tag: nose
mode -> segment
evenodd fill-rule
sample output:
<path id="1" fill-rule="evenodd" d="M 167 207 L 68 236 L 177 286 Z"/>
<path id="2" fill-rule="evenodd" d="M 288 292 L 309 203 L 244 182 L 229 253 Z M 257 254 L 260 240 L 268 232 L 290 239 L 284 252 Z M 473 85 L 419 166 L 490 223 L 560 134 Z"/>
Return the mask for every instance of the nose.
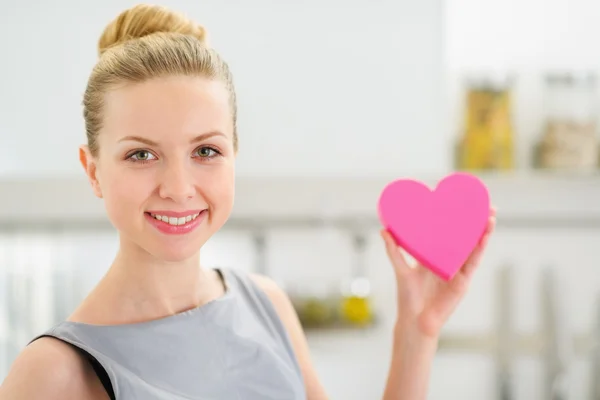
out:
<path id="1" fill-rule="evenodd" d="M 161 198 L 174 200 L 174 202 L 183 204 L 194 196 L 195 192 L 195 188 L 192 175 L 185 165 L 172 165 L 167 167 L 162 175 L 159 190 L 159 194 Z"/>

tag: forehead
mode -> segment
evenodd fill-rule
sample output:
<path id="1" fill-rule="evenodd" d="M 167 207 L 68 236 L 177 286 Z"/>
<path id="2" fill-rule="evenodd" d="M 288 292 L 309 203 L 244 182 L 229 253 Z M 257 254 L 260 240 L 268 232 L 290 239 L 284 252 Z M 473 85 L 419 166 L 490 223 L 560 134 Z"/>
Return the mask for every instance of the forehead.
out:
<path id="1" fill-rule="evenodd" d="M 154 79 L 141 83 L 125 85 L 106 93 L 103 120 L 103 130 L 116 138 L 132 134 L 157 139 L 196 136 L 209 131 L 221 131 L 229 136 L 233 136 L 233 123 L 228 91 L 223 83 L 198 77 L 186 77 L 185 76 Z"/>

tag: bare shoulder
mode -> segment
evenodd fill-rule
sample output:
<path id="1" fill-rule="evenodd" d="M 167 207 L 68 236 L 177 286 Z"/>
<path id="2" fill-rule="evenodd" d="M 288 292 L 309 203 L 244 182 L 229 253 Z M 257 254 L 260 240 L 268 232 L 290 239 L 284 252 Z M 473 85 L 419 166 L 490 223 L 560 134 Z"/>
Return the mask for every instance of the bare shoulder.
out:
<path id="1" fill-rule="evenodd" d="M 265 293 L 269 297 L 271 301 L 280 302 L 288 302 L 289 298 L 285 292 L 273 279 L 261 274 L 250 273 L 251 278 Z"/>
<path id="2" fill-rule="evenodd" d="M 288 332 L 293 337 L 300 337 L 304 342 L 305 340 L 303 330 L 294 307 L 287 293 L 272 279 L 266 276 L 258 274 L 250 274 L 251 278 L 255 283 L 267 296 L 276 310 L 279 317 L 285 326 Z"/>
<path id="3" fill-rule="evenodd" d="M 108 400 L 108 396 L 94 372 L 90 364 L 71 346 L 59 340 L 48 337 L 44 337 L 37 340 L 26 347 L 14 361 L 5 379 L 0 387 L 0 400 L 17 399 L 28 399 L 32 400 L 41 399 L 47 400 L 71 398 L 80 398 Z"/>
<path id="4" fill-rule="evenodd" d="M 297 315 L 293 306 L 286 292 L 272 279 L 263 275 L 250 273 L 250 277 L 254 282 L 267 296 L 276 310 L 279 317 L 287 329 L 290 335 L 297 335 L 301 334 L 302 329 L 297 318 Z"/>
<path id="5" fill-rule="evenodd" d="M 325 391 L 320 382 L 312 363 L 308 344 L 302 327 L 299 320 L 296 312 L 286 292 L 272 279 L 263 275 L 257 274 L 250 274 L 251 278 L 257 285 L 265 293 L 272 303 L 277 312 L 279 317 L 286 329 L 295 352 L 296 357 L 302 371 L 309 400 L 320 400 L 327 399 Z"/>
<path id="6" fill-rule="evenodd" d="M 286 327 L 290 335 L 295 336 L 301 336 L 304 340 L 304 334 L 295 309 L 287 293 L 272 279 L 266 276 L 258 274 L 250 274 L 251 278 L 255 283 L 267 296 L 273 305 L 283 323 Z"/>

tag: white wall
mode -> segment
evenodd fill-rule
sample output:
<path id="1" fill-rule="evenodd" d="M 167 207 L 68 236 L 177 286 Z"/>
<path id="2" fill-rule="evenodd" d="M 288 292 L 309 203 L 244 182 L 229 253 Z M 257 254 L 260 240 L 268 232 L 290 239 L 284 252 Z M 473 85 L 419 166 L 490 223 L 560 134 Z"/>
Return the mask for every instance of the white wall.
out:
<path id="1" fill-rule="evenodd" d="M 273 0 L 192 2 L 172 0 L 160 3 L 184 11 L 208 28 L 213 44 L 232 65 L 239 93 L 241 151 L 238 170 L 240 175 L 301 175 L 305 176 L 378 175 L 385 173 L 437 173 L 449 167 L 442 134 L 442 9 L 440 0 L 413 1 L 317 0 L 284 3 Z M 49 2 L 38 0 L 21 3 L 12 0 L 3 5 L 0 20 L 0 45 L 3 50 L 0 79 L 0 175 L 62 175 L 81 174 L 77 159 L 77 146 L 85 139 L 80 104 L 87 77 L 96 59 L 95 44 L 104 26 L 124 8 L 138 2 L 114 0 L 78 3 L 65 0 Z"/>
<path id="2" fill-rule="evenodd" d="M 446 18 L 445 42 L 446 46 L 446 60 L 450 69 L 475 68 L 506 69 L 517 71 L 536 71 L 555 68 L 562 69 L 583 68 L 598 69 L 600 51 L 597 44 L 600 27 L 597 22 L 600 14 L 600 4 L 593 0 L 507 0 L 503 1 L 483 0 L 446 0 L 445 14 Z"/>

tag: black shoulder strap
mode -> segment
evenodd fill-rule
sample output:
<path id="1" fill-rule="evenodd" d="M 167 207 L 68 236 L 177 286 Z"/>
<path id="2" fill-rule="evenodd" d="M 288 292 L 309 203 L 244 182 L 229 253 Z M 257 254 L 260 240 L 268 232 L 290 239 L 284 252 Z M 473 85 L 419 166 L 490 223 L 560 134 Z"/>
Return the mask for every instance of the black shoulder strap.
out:
<path id="1" fill-rule="evenodd" d="M 78 351 L 92 366 L 98 378 L 109 396 L 110 400 L 116 400 L 113 388 L 108 374 L 104 368 L 96 358 L 86 351 L 73 344 L 51 335 L 41 335 L 35 339 L 43 337 L 50 337 L 61 341 L 68 344 Z"/>

